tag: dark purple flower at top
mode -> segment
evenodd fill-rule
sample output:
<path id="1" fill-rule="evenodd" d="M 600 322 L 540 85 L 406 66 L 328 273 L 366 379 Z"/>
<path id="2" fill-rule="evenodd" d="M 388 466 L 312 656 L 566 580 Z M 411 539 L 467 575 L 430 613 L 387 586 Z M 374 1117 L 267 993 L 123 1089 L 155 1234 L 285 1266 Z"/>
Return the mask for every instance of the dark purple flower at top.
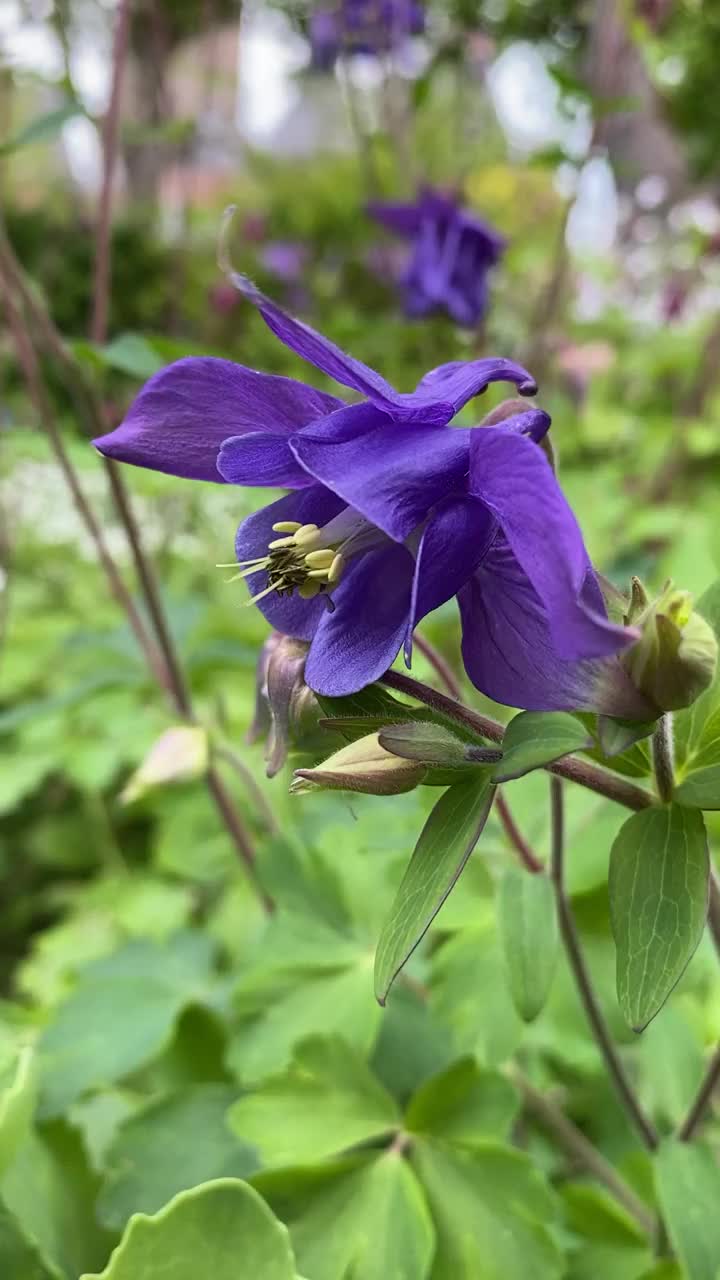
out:
<path id="1" fill-rule="evenodd" d="M 617 654 L 635 635 L 610 623 L 577 523 L 539 443 L 550 423 L 547 414 L 531 406 L 494 425 L 455 429 L 450 423 L 463 406 L 497 380 L 514 384 L 523 395 L 537 390 L 529 372 L 509 360 L 497 358 L 448 363 L 426 374 L 412 393 L 399 393 L 381 376 L 284 311 L 241 275 L 232 278 L 281 341 L 331 378 L 360 394 L 359 402 L 350 404 L 289 378 L 263 374 L 218 358 L 187 358 L 167 367 L 146 383 L 120 427 L 94 443 L 108 457 L 180 476 L 243 485 L 282 487 L 292 492 L 242 521 L 236 537 L 236 560 L 257 604 L 276 631 L 310 642 L 304 677 L 310 688 L 330 696 L 354 692 L 379 677 L 403 648 L 409 664 L 414 627 L 425 615 L 457 595 L 463 623 L 463 657 L 471 680 L 486 694 L 509 705 L 537 709 L 598 707 L 612 714 L 631 714 L 606 672 L 621 672 Z"/>
<path id="2" fill-rule="evenodd" d="M 294 284 L 301 280 L 308 258 L 308 248 L 299 242 L 291 241 L 270 241 L 263 246 L 259 254 L 260 261 L 267 271 L 285 283 Z"/>
<path id="3" fill-rule="evenodd" d="M 406 312 L 410 317 L 423 317 L 437 310 L 445 310 L 452 320 L 460 326 L 473 327 L 480 321 L 487 307 L 489 271 L 498 261 L 506 245 L 505 240 L 489 225 L 462 207 L 453 196 L 425 186 L 413 204 L 374 202 L 367 207 L 370 215 L 388 229 L 411 241 L 410 256 L 400 277 Z"/>
<path id="4" fill-rule="evenodd" d="M 322 71 L 332 70 L 339 55 L 360 53 L 378 55 L 389 52 L 410 35 L 423 33 L 425 25 L 424 7 L 416 0 L 336 0 L 336 3 L 316 4 L 309 18 L 309 35 L 312 53 L 312 67 Z"/>

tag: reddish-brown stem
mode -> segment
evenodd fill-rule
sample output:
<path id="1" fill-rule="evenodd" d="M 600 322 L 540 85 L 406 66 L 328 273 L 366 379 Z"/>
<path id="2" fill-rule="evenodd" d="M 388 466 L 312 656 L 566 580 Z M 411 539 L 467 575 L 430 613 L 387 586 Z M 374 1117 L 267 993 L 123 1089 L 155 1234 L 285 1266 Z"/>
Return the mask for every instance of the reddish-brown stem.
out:
<path id="1" fill-rule="evenodd" d="M 714 1094 L 720 1083 L 720 1046 L 714 1053 L 686 1117 L 678 1129 L 677 1136 L 681 1141 L 688 1142 L 694 1137 L 711 1104 Z"/>
<path id="2" fill-rule="evenodd" d="M 521 1092 L 526 1108 L 565 1151 L 576 1166 L 586 1170 L 601 1182 L 622 1207 L 631 1215 L 646 1234 L 652 1237 L 656 1230 L 656 1224 L 648 1208 L 629 1185 L 621 1178 L 613 1167 L 576 1126 L 564 1114 L 547 1095 L 536 1089 L 532 1084 L 515 1066 L 509 1070 L 510 1077 Z"/>
<path id="3" fill-rule="evenodd" d="M 450 665 L 441 653 L 426 639 L 417 631 L 414 637 L 414 644 L 417 649 L 428 661 L 440 679 L 450 697 L 459 700 L 462 695 L 460 685 Z"/>
<path id="4" fill-rule="evenodd" d="M 514 820 L 509 804 L 501 789 L 497 789 L 495 801 L 495 809 L 506 833 L 521 861 L 528 871 L 535 873 L 544 871 L 544 865 L 536 856 Z M 460 685 L 448 663 L 432 644 L 416 632 L 414 639 L 416 647 L 426 658 L 444 685 L 451 698 L 459 700 L 461 693 Z"/>
<path id="5" fill-rule="evenodd" d="M 551 773 L 579 784 L 634 811 L 642 810 L 653 805 L 656 801 L 652 794 L 620 777 L 573 756 L 544 767 Z M 505 731 L 505 726 L 473 710 L 420 682 L 399 672 L 390 670 L 381 679 L 381 683 L 413 698 L 459 722 L 491 741 L 502 743 Z"/>
<path id="6" fill-rule="evenodd" d="M 565 845 L 564 832 L 564 811 L 562 782 L 554 776 L 551 780 L 551 812 L 552 834 L 551 875 L 556 897 L 559 929 L 570 968 L 587 1018 L 611 1079 L 622 1103 L 648 1149 L 655 1150 L 659 1142 L 659 1137 L 650 1119 L 646 1116 L 626 1073 L 599 1005 L 585 960 L 570 903 L 565 887 L 564 870 Z"/>
<path id="7" fill-rule="evenodd" d="M 92 540 L 112 593 L 126 614 L 130 626 L 154 675 L 163 688 L 169 689 L 169 677 L 161 654 L 146 630 L 144 622 L 119 572 L 107 545 L 100 525 L 84 492 L 68 454 L 55 418 L 53 407 L 46 393 L 33 347 L 27 336 L 22 317 L 13 300 L 12 280 L 9 274 L 4 254 L 0 253 L 0 280 L 2 284 L 6 317 L 30 399 L 48 438 L 79 515 Z"/>
<path id="8" fill-rule="evenodd" d="M 708 924 L 709 930 L 719 957 L 720 957 L 720 889 L 715 872 L 711 869 L 709 892 L 708 919 Z"/>
<path id="9" fill-rule="evenodd" d="M 119 0 L 113 43 L 110 97 L 102 128 L 103 172 L 95 239 L 95 257 L 92 319 L 90 335 L 93 342 L 102 343 L 106 340 L 109 299 L 111 263 L 110 259 L 112 190 L 116 163 L 122 90 L 128 47 L 130 15 L 130 0 Z"/>
<path id="10" fill-rule="evenodd" d="M 93 341 L 101 344 L 106 340 L 111 271 L 111 232 L 112 192 L 118 145 L 122 86 L 127 56 L 130 12 L 130 0 L 120 0 L 113 43 L 111 93 L 103 127 L 103 174 L 95 241 L 95 264 L 92 317 L 90 335 Z M 112 460 L 103 458 L 115 507 L 126 534 L 142 592 L 158 644 L 163 655 L 168 677 L 169 690 L 176 712 L 186 719 L 194 719 L 192 700 L 167 621 L 153 567 L 144 550 L 138 525 L 135 519 L 130 498 L 119 468 Z M 241 858 L 254 878 L 255 853 L 252 838 L 235 806 L 215 766 L 211 764 L 206 776 L 208 789 Z M 273 903 L 258 885 L 258 890 L 267 909 L 272 910 Z"/>
<path id="11" fill-rule="evenodd" d="M 502 825 L 522 864 L 532 873 L 540 873 L 544 871 L 544 864 L 535 854 L 518 827 L 503 793 L 498 789 L 495 802 L 495 808 Z"/>

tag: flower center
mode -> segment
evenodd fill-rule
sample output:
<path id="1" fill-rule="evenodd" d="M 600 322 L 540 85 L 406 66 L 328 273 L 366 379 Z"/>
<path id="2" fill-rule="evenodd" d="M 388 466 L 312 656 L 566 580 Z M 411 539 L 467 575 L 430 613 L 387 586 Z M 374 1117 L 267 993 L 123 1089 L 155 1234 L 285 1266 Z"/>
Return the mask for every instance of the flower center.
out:
<path id="1" fill-rule="evenodd" d="M 321 594 L 326 594 L 328 607 L 332 608 L 330 593 L 338 585 L 349 558 L 386 537 L 383 533 L 351 508 L 347 508 L 321 528 L 313 523 L 304 524 L 294 521 L 281 521 L 272 525 L 272 531 L 280 536 L 268 543 L 267 554 L 244 562 L 239 562 L 240 570 L 231 581 L 265 571 L 268 579 L 268 585 L 246 603 L 251 604 L 274 592 L 281 596 L 290 595 L 296 590 L 302 599 L 312 599 Z"/>

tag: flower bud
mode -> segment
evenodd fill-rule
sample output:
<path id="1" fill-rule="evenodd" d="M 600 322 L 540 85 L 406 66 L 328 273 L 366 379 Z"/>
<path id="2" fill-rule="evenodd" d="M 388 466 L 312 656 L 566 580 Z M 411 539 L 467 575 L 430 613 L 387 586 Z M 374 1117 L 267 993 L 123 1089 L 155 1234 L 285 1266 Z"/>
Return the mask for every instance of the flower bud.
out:
<path id="1" fill-rule="evenodd" d="M 377 795 L 393 795 L 412 790 L 423 780 L 426 771 L 422 764 L 393 755 L 381 746 L 378 732 L 361 738 L 339 750 L 316 768 L 296 770 L 290 790 L 293 795 L 319 790 L 342 790 Z"/>
<path id="2" fill-rule="evenodd" d="M 633 594 L 627 619 L 640 631 L 640 638 L 622 657 L 621 661 L 636 688 L 652 703 L 658 714 L 683 708 L 694 702 L 713 681 L 716 669 L 718 645 L 714 632 L 704 618 L 692 610 L 692 597 L 688 592 L 675 589 L 670 582 L 655 601 L 647 603 L 647 596 L 638 580 L 633 581 Z"/>
<path id="3" fill-rule="evenodd" d="M 474 771 L 478 765 L 495 764 L 502 759 L 503 752 L 496 748 L 487 748 L 459 737 L 448 728 L 432 721 L 415 720 L 410 722 L 388 726 L 379 731 L 379 740 L 382 747 L 396 756 L 432 767 L 459 772 Z"/>
<path id="4" fill-rule="evenodd" d="M 273 632 L 263 647 L 257 666 L 255 715 L 248 736 L 248 741 L 253 742 L 266 734 L 265 756 L 268 777 L 274 777 L 285 763 L 290 746 L 305 737 L 317 724 L 319 709 L 314 694 L 304 683 L 304 670 L 308 647 L 307 643 Z"/>
<path id="5" fill-rule="evenodd" d="M 189 781 L 204 774 L 208 761 L 208 738 L 204 728 L 189 726 L 176 726 L 165 731 L 152 746 L 141 765 L 132 775 L 120 796 L 121 803 L 132 803 L 153 788 L 170 783 Z"/>

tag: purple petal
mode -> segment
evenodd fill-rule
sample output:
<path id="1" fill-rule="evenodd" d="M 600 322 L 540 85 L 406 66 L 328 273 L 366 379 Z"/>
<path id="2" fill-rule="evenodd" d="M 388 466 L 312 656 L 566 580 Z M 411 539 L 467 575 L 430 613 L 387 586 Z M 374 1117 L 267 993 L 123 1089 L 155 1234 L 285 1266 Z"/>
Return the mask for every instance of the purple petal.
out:
<path id="1" fill-rule="evenodd" d="M 423 214 L 421 207 L 416 204 L 407 204 L 388 202 L 371 201 L 366 207 L 369 216 L 389 230 L 403 236 L 412 236 L 418 233 L 421 226 Z"/>
<path id="2" fill-rule="evenodd" d="M 398 421 L 423 423 L 427 425 L 445 425 L 469 399 L 483 391 L 490 382 L 503 380 L 515 383 L 521 394 L 535 394 L 536 385 L 527 371 L 513 362 L 499 358 L 448 364 L 426 376 L 413 393 L 399 393 L 376 372 L 347 354 L 307 324 L 291 316 L 259 290 L 247 277 L 231 271 L 230 278 L 246 299 L 256 306 L 268 326 L 284 344 L 313 365 L 339 382 L 359 392 Z"/>
<path id="3" fill-rule="evenodd" d="M 597 685 L 603 664 L 597 661 L 571 662 L 563 660 L 554 642 L 543 605 L 501 534 L 481 565 L 458 594 L 463 629 L 462 650 L 464 665 L 473 684 L 487 696 L 500 703 L 529 710 L 567 710 L 596 709 L 598 701 Z"/>
<path id="4" fill-rule="evenodd" d="M 485 555 L 497 529 L 495 521 L 483 504 L 472 498 L 448 499 L 440 505 L 424 530 L 417 552 L 412 589 L 411 611 L 405 646 L 405 662 L 410 665 L 412 646 L 412 634 L 417 623 L 425 616 L 456 595 Z"/>
<path id="5" fill-rule="evenodd" d="M 304 359 L 338 382 L 359 392 L 379 405 L 393 406 L 398 399 L 398 394 L 379 374 L 343 351 L 309 325 L 290 315 L 258 289 L 248 277 L 232 272 L 230 278 L 246 299 L 258 309 L 268 327 L 284 344 Z"/>
<path id="6" fill-rule="evenodd" d="M 288 437 L 260 432 L 251 432 L 242 436 L 235 436 L 223 442 L 217 461 L 217 467 L 223 479 L 229 483 L 240 485 L 269 486 L 292 488 L 303 488 L 314 484 L 314 480 L 298 463 L 289 446 Z"/>
<path id="7" fill-rule="evenodd" d="M 540 442 L 547 432 L 551 424 L 551 419 L 549 414 L 543 410 L 536 408 L 531 408 L 523 412 L 519 412 L 495 424 L 501 429 L 512 434 L 527 436 L 536 443 Z"/>
<path id="8" fill-rule="evenodd" d="M 336 443 L 330 437 L 332 428 L 328 420 L 317 430 L 294 437 L 291 446 L 298 461 L 319 480 L 337 493 L 393 539 L 403 541 L 425 518 L 430 508 L 464 480 L 468 467 L 470 431 L 455 429 L 442 430 L 403 424 L 389 424 L 385 418 L 379 425 L 352 439 Z"/>
<path id="9" fill-rule="evenodd" d="M 284 497 L 255 513 L 242 522 L 237 531 L 235 546 L 236 557 L 239 563 L 266 555 L 269 542 L 278 536 L 272 529 L 272 525 L 280 521 L 294 520 L 303 523 L 325 524 L 344 508 L 345 503 L 320 485 L 307 489 L 299 490 Z M 325 601 L 320 597 L 305 601 L 298 595 L 282 596 L 272 593 L 258 602 L 258 608 L 276 630 L 299 639 L 311 639 L 326 608 Z M 260 570 L 245 580 L 252 596 L 256 595 L 267 586 L 267 574 Z"/>
<path id="10" fill-rule="evenodd" d="M 571 660 L 605 656 L 616 652 L 635 639 L 634 634 L 609 622 L 604 612 L 589 607 L 582 594 L 590 563 L 577 522 L 541 449 L 527 437 L 506 431 L 501 427 L 483 427 L 472 432 L 470 451 L 470 491 L 483 501 L 498 520 L 509 546 L 544 607 L 558 656 Z"/>
<path id="11" fill-rule="evenodd" d="M 357 691 L 376 680 L 393 662 L 402 645 L 407 627 L 413 564 L 412 556 L 404 547 L 388 545 L 370 550 L 350 565 L 338 588 L 333 594 L 334 613 L 323 613 L 312 642 L 305 668 L 305 679 L 310 687 L 328 696 L 341 696 Z"/>
<path id="12" fill-rule="evenodd" d="M 520 395 L 535 395 L 537 386 L 530 373 L 517 363 L 503 358 L 487 358 L 473 361 L 455 361 L 437 367 L 424 376 L 410 397 L 419 409 L 425 404 L 442 402 L 447 404 L 450 410 L 446 422 L 472 398 L 482 393 L 491 382 L 504 381 L 515 384 Z"/>
<path id="13" fill-rule="evenodd" d="M 206 357 L 180 360 L 153 376 L 137 396 L 121 426 L 93 442 L 100 452 L 113 459 L 186 478 L 223 482 L 215 463 L 223 440 L 248 431 L 270 430 L 277 434 L 292 432 L 337 408 L 342 401 L 288 378 L 260 373 L 225 360 Z"/>

